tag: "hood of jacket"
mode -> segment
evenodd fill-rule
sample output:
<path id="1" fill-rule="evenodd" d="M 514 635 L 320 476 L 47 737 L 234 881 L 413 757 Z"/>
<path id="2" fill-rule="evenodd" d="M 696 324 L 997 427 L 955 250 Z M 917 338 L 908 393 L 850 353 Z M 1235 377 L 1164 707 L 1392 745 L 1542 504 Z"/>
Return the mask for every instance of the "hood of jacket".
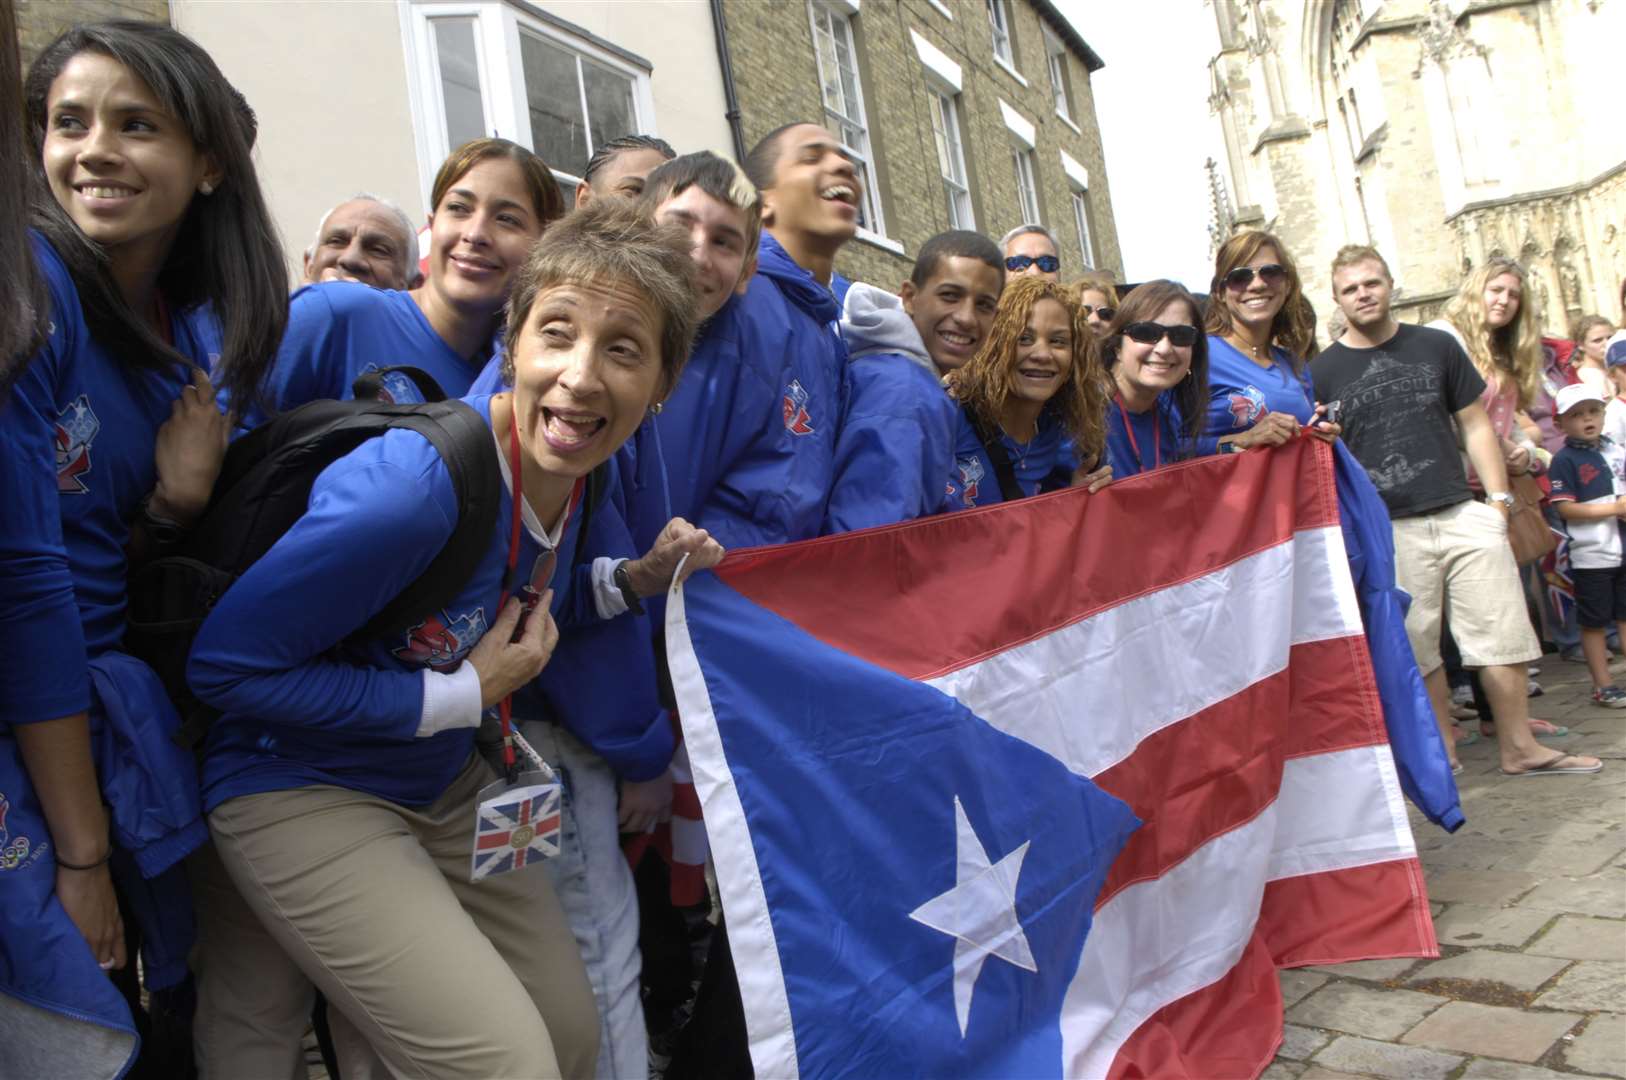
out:
<path id="1" fill-rule="evenodd" d="M 765 231 L 759 243 L 758 271 L 772 280 L 789 299 L 821 324 L 830 324 L 840 317 L 840 307 L 832 290 L 818 283 L 807 270 L 797 264 L 779 242 Z"/>
<path id="2" fill-rule="evenodd" d="M 904 309 L 900 297 L 864 283 L 853 283 L 847 291 L 840 321 L 840 332 L 851 360 L 878 353 L 895 353 L 906 357 L 935 374 L 935 367 L 911 318 Z"/>

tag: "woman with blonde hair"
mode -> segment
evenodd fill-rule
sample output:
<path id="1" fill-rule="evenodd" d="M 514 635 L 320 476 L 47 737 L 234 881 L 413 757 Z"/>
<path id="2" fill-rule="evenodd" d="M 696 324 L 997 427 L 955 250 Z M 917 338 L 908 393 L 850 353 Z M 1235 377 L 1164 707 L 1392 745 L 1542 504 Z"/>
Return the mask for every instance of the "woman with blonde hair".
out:
<path id="1" fill-rule="evenodd" d="M 954 390 L 961 406 L 955 440 L 955 463 L 949 478 L 949 506 L 966 508 L 1013 500 L 1071 484 L 1097 490 L 1111 479 L 1111 468 L 1104 464 L 1106 395 L 1098 345 L 1070 288 L 1032 276 L 1012 278 L 1002 293 L 990 336 L 976 356 L 957 373 Z"/>
<path id="2" fill-rule="evenodd" d="M 1104 271 L 1091 270 L 1072 284 L 1082 313 L 1091 332 L 1098 338 L 1105 338 L 1110 324 L 1117 312 L 1117 288 L 1112 276 Z"/>

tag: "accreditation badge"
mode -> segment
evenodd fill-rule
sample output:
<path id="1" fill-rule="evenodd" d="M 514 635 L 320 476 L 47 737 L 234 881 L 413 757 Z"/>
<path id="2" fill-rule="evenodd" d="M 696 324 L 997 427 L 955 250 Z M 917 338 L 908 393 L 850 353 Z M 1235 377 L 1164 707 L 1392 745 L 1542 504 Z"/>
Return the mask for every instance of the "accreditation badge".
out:
<path id="1" fill-rule="evenodd" d="M 514 783 L 499 780 L 483 788 L 478 795 L 470 875 L 470 882 L 520 869 L 536 861 L 558 854 L 561 828 L 561 785 L 551 770 L 521 772 Z"/>

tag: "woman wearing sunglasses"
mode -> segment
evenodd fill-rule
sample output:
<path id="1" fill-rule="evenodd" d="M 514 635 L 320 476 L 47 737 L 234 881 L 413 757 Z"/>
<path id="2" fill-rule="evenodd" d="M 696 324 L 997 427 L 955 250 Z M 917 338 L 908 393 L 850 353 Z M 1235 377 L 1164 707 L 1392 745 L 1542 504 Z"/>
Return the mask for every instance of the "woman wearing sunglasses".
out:
<path id="1" fill-rule="evenodd" d="M 1013 279 L 1002 293 L 991 334 L 978 355 L 958 371 L 954 389 L 961 406 L 955 442 L 955 464 L 949 479 L 949 507 L 970 508 L 1031 496 L 1067 482 L 1097 490 L 1111 480 L 1111 470 L 1103 461 L 1105 396 L 1098 366 L 1098 347 L 1068 289 L 1056 282 L 1032 276 Z M 1075 471 L 1075 462 L 1089 463 Z"/>
<path id="2" fill-rule="evenodd" d="M 1099 339 L 1105 338 L 1116 311 L 1116 285 L 1111 276 L 1101 271 L 1090 271 L 1073 285 L 1079 298 L 1081 312 L 1084 316 L 1089 330 Z"/>
<path id="3" fill-rule="evenodd" d="M 1316 405 L 1304 362 L 1313 340 L 1313 314 L 1303 300 L 1300 279 L 1293 261 L 1279 240 L 1269 232 L 1247 231 L 1228 239 L 1218 250 L 1206 321 L 1210 365 L 1209 414 L 1203 451 L 1224 453 L 1285 444 L 1324 410 Z M 1339 434 L 1337 424 L 1318 423 L 1311 430 L 1328 440 Z"/>
<path id="4" fill-rule="evenodd" d="M 1208 342 L 1202 331 L 1198 304 L 1187 290 L 1172 281 L 1158 280 L 1140 285 L 1128 295 L 1109 327 L 1102 349 L 1113 396 L 1106 410 L 1106 448 L 1114 479 L 1119 479 L 1194 456 L 1208 407 Z"/>

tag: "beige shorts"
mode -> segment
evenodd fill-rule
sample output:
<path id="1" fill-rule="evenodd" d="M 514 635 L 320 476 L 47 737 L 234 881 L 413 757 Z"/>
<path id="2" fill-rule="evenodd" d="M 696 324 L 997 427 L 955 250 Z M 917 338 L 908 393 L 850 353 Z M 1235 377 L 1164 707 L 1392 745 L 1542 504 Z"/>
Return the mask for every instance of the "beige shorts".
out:
<path id="1" fill-rule="evenodd" d="M 1427 514 L 1393 521 L 1397 584 L 1413 598 L 1405 625 L 1420 673 L 1426 676 L 1442 665 L 1440 645 L 1442 614 L 1448 622 L 1466 668 L 1529 663 L 1542 653 L 1529 617 L 1518 572 L 1507 537 L 1507 526 L 1501 511 L 1485 503 L 1470 500 Z"/>

